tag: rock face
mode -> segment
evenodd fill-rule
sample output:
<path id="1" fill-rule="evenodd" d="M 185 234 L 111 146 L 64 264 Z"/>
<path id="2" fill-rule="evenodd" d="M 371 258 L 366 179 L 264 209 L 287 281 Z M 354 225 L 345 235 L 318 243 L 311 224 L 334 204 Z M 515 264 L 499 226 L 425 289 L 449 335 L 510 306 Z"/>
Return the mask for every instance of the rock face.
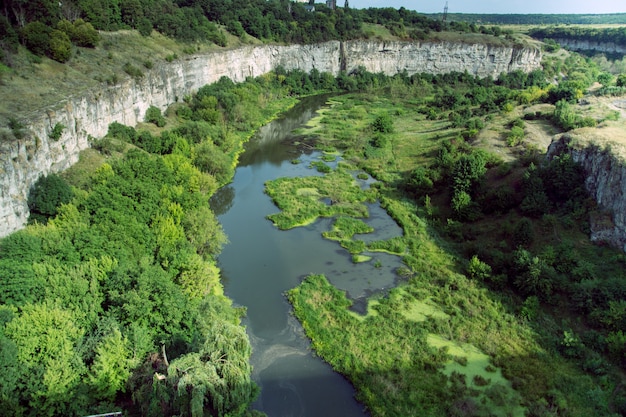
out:
<path id="1" fill-rule="evenodd" d="M 410 75 L 422 72 L 436 74 L 449 73 L 455 71 L 466 72 L 481 77 L 491 77 L 496 78 L 502 73 L 517 70 L 528 72 L 538 68 L 541 60 L 541 52 L 536 49 L 517 49 L 492 46 L 481 44 L 469 44 L 442 42 L 436 43 L 380 42 L 364 42 L 355 41 L 345 42 L 344 47 L 346 65 L 345 70 L 349 72 L 362 65 L 371 72 L 392 75 L 406 71 Z"/>
<path id="2" fill-rule="evenodd" d="M 591 241 L 604 242 L 626 251 L 626 163 L 612 152 L 609 147 L 592 144 L 579 145 L 577 140 L 568 135 L 564 135 L 553 141 L 548 150 L 548 157 L 565 154 L 569 154 L 574 161 L 581 164 L 586 174 L 585 186 L 587 190 L 601 208 L 605 210 L 605 214 L 591 218 Z"/>
<path id="3" fill-rule="evenodd" d="M 226 76 L 237 82 L 269 72 L 281 64 L 286 70 L 299 68 L 307 73 L 314 68 L 337 75 L 343 70 L 349 72 L 361 66 L 371 72 L 383 72 L 389 76 L 406 70 L 409 75 L 420 72 L 439 73 L 462 71 L 483 77 L 516 70 L 529 71 L 540 67 L 541 55 L 540 50 L 465 44 L 351 41 L 346 42 L 334 41 L 320 44 L 279 46 L 275 45 L 252 46 L 193 56 L 169 63 L 165 62 L 157 64 L 139 80 L 127 79 L 114 86 L 105 86 L 82 96 L 70 97 L 47 111 L 24 118 L 25 132 L 23 139 L 0 143 L 0 238 L 24 226 L 28 217 L 27 197 L 30 189 L 40 176 L 62 171 L 78 161 L 79 152 L 90 146 L 90 139 L 103 137 L 107 132 L 109 124 L 116 122 L 132 126 L 143 120 L 146 110 L 152 105 L 164 110 L 171 104 L 196 91 L 203 86 Z M 53 127 L 59 123 L 66 127 L 58 141 L 50 138 Z"/>
<path id="4" fill-rule="evenodd" d="M 626 45 L 609 42 L 602 42 L 583 40 L 564 38 L 553 39 L 562 46 L 575 51 L 592 51 L 608 53 L 622 54 L 626 54 Z"/>

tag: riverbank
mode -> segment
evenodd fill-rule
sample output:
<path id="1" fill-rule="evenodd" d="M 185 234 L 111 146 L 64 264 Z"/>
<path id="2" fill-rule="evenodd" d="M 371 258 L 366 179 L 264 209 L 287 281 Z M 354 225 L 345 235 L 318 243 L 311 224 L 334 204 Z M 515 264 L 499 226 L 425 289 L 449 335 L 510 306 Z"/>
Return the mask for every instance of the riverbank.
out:
<path id="1" fill-rule="evenodd" d="M 311 123 L 318 144 L 325 150 L 340 149 L 344 159 L 378 179 L 377 192 L 382 204 L 404 231 L 400 239 L 405 268 L 401 269 L 402 284 L 387 295 L 370 298 L 366 314 L 354 314 L 352 300 L 321 275 L 312 274 L 298 287 L 288 292 L 288 297 L 316 352 L 355 385 L 359 398 L 374 415 L 498 415 L 522 416 L 539 411 L 566 407 L 570 415 L 582 416 L 596 413 L 611 406 L 610 391 L 601 389 L 603 379 L 588 371 L 591 358 L 599 359 L 598 353 L 589 351 L 581 340 L 598 330 L 583 326 L 571 333 L 576 313 L 564 307 L 567 301 L 555 293 L 530 297 L 528 292 L 516 293 L 512 281 L 520 278 L 502 273 L 502 266 L 486 256 L 499 245 L 501 252 L 513 234 L 518 214 L 490 215 L 477 221 L 455 220 L 449 205 L 450 194 L 445 187 L 431 189 L 429 195 L 411 198 L 405 187 L 410 173 L 433 164 L 445 139 L 456 141 L 460 132 L 415 112 L 420 106 L 409 92 L 403 96 L 378 91 L 376 95 L 363 94 L 335 98 L 332 108 Z M 571 231 L 566 215 L 552 225 L 560 241 L 553 241 L 554 235 L 536 236 L 531 250 L 548 247 L 569 248 L 590 263 L 601 257 L 601 267 L 619 271 L 619 255 L 610 249 L 594 248 L 582 231 Z M 492 180 L 502 187 L 503 177 L 495 171 L 509 172 L 508 181 L 518 178 L 521 162 L 494 162 Z M 391 114 L 395 131 L 382 135 L 371 130 L 375 118 L 382 114 Z M 358 237 L 351 237 L 343 246 L 357 256 L 368 246 Z M 603 394 L 592 404 L 585 399 L 587 390 L 603 390 Z M 613 384 L 619 384 L 619 369 L 602 373 Z M 578 350 L 572 355 L 565 338 L 573 335 Z M 302 179 L 286 180 L 284 187 L 298 187 Z M 317 179 L 310 179 L 306 189 L 315 189 Z M 564 309 L 553 318 L 555 302 Z M 480 224 L 490 223 L 489 231 L 481 232 Z M 537 230 L 547 227 L 539 221 L 532 226 Z M 307 212 L 312 206 L 306 204 L 300 211 Z M 468 263 L 467 259 L 476 253 L 480 255 Z M 336 168 L 329 176 L 337 175 L 341 168 Z M 484 267 L 483 259 L 495 266 Z M 308 198 L 316 200 L 314 193 L 308 193 Z M 566 312 L 568 319 L 556 318 Z M 512 289 L 504 287 L 508 278 Z M 464 152 L 473 153 L 471 145 Z M 615 256 L 616 263 L 607 260 Z"/>

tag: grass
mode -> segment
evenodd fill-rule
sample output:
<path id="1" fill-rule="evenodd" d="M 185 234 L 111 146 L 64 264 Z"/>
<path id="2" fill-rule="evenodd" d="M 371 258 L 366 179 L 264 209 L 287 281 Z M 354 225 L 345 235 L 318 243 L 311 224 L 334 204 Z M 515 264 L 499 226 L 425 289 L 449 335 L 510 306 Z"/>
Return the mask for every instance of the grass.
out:
<path id="1" fill-rule="evenodd" d="M 367 206 L 363 203 L 374 200 L 374 192 L 362 190 L 355 182 L 350 173 L 344 170 L 335 170 L 323 176 L 296 178 L 280 178 L 266 183 L 266 192 L 281 210 L 281 212 L 267 216 L 277 227 L 283 230 L 312 223 L 319 217 L 330 217 L 338 215 L 349 215 L 353 217 L 368 217 Z"/>
<path id="2" fill-rule="evenodd" d="M 54 109 L 63 104 L 63 100 L 70 96 L 84 95 L 102 88 L 109 81 L 114 83 L 123 82 L 133 76 L 138 76 L 142 68 L 146 68 L 146 57 L 150 57 L 150 64 L 155 65 L 166 62 L 166 57 L 175 55 L 181 58 L 187 56 L 190 51 L 188 46 L 163 36 L 154 31 L 147 37 L 141 36 L 137 31 L 124 30 L 115 32 L 101 32 L 102 39 L 96 48 L 76 48 L 76 53 L 65 65 L 45 57 L 41 58 L 34 57 L 30 52 L 22 48 L 12 58 L 12 68 L 4 73 L 0 85 L 0 96 L 4 97 L 0 105 L 0 120 L 15 116 L 26 119 L 33 112 L 41 113 L 47 109 Z M 194 44 L 193 53 L 203 53 L 223 49 L 213 44 L 199 44 Z M 230 39 L 230 46 L 237 46 L 240 42 Z M 127 70 L 132 70 L 130 76 Z"/>
<path id="3" fill-rule="evenodd" d="M 518 313 L 522 301 L 510 295 L 492 292 L 464 275 L 463 253 L 473 247 L 487 252 L 509 246 L 510 235 L 520 215 L 492 216 L 471 224 L 458 224 L 461 236 L 471 236 L 460 245 L 443 238 L 445 218 L 432 215 L 414 199 L 409 199 L 398 187 L 405 175 L 418 166 L 428 166 L 443 139 L 458 136 L 458 130 L 450 129 L 448 122 L 426 120 L 417 110 L 419 105 L 410 95 L 365 94 L 334 97 L 331 108 L 309 123 L 321 149 L 342 149 L 342 158 L 354 168 L 360 168 L 381 182 L 373 186 L 382 205 L 403 230 L 402 236 L 387 240 L 365 243 L 354 238 L 354 232 L 364 225 L 360 218 L 338 217 L 332 230 L 325 233 L 325 237 L 340 241 L 342 246 L 352 253 L 354 262 L 365 261 L 360 251 L 382 250 L 402 255 L 407 269 L 403 274 L 408 280 L 387 294 L 368 301 L 368 314 L 362 315 L 350 310 L 351 302 L 322 276 L 311 275 L 297 288 L 289 291 L 288 296 L 317 353 L 354 383 L 358 395 L 374 416 L 453 415 L 523 416 L 550 409 L 566 410 L 570 416 L 597 415 L 602 408 L 603 383 L 586 374 L 577 362 L 561 358 L 553 343 L 563 335 L 558 320 L 540 311 L 534 323 Z M 473 143 L 491 151 L 502 149 L 508 163 L 489 175 L 492 186 L 509 185 L 506 181 L 519 181 L 521 170 L 517 161 L 518 149 L 504 148 L 504 136 L 485 138 L 486 131 L 504 132 L 510 122 L 525 110 L 519 107 L 511 114 L 496 115 Z M 579 229 L 556 223 L 547 218 L 536 221 L 537 238 L 530 249 L 540 251 L 543 245 L 555 245 L 554 239 L 573 242 L 581 256 L 607 260 L 605 255 L 600 256 Z M 394 130 L 384 147 L 374 149 L 369 142 L 371 120 L 383 110 L 394 114 Z M 546 121 L 527 123 L 532 141 L 543 142 L 553 127 Z M 615 262 L 604 262 L 603 274 L 613 274 Z M 597 401 L 586 401 L 587 393 L 593 391 L 602 392 Z M 433 194 L 433 204 L 447 203 L 445 198 Z"/>

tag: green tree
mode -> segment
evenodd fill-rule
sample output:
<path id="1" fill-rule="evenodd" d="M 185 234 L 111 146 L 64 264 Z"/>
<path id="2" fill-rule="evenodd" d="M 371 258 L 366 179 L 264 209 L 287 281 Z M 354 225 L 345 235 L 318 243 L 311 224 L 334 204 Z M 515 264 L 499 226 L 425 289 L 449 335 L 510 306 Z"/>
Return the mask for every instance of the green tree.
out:
<path id="1" fill-rule="evenodd" d="M 49 304 L 28 304 L 23 306 L 20 314 L 5 325 L 5 335 L 17 345 L 17 359 L 20 369 L 20 384 L 23 390 L 21 396 L 38 415 L 72 415 L 80 409 L 81 404 L 77 403 L 75 394 L 85 370 L 83 362 L 79 354 L 78 344 L 85 331 L 77 326 L 72 313 Z"/>
<path id="2" fill-rule="evenodd" d="M 609 73 L 605 72 L 598 74 L 597 81 L 604 86 L 610 85 L 614 79 L 613 75 Z"/>
<path id="3" fill-rule="evenodd" d="M 221 251 L 223 245 L 227 243 L 228 239 L 215 215 L 206 204 L 195 209 L 186 211 L 182 222 L 187 238 L 196 249 L 197 253 L 207 259 L 217 256 Z"/>
<path id="4" fill-rule="evenodd" d="M 474 255 L 469 262 L 466 270 L 467 274 L 470 278 L 485 281 L 490 278 L 492 270 L 491 266 L 480 260 L 477 255 Z"/>
<path id="5" fill-rule="evenodd" d="M 93 388 L 98 398 L 102 399 L 113 400 L 118 392 L 124 392 L 126 382 L 131 373 L 131 368 L 137 365 L 133 359 L 129 341 L 123 336 L 119 329 L 116 328 L 110 333 L 104 336 L 103 340 L 96 346 L 95 353 L 95 358 L 89 372 L 89 381 Z"/>
<path id="6" fill-rule="evenodd" d="M 534 237 L 534 232 L 532 222 L 529 218 L 523 217 L 516 225 L 513 234 L 513 242 L 516 247 L 522 246 L 524 247 L 529 245 L 533 243 Z"/>
<path id="7" fill-rule="evenodd" d="M 230 156 L 222 151 L 222 150 L 210 141 L 204 141 L 195 147 L 193 153 L 193 163 L 201 171 L 210 174 L 216 178 L 220 184 L 226 183 L 232 176 L 234 169 Z"/>
<path id="8" fill-rule="evenodd" d="M 151 123 L 155 124 L 156 126 L 161 127 L 165 126 L 166 121 L 162 114 L 160 109 L 154 106 L 150 106 L 147 110 L 145 116 L 145 121 Z"/>
<path id="9" fill-rule="evenodd" d="M 551 203 L 546 192 L 543 181 L 537 168 L 534 164 L 531 164 L 524 174 L 522 184 L 524 193 L 524 197 L 520 207 L 523 213 L 530 216 L 535 217 L 539 216 L 549 211 L 551 207 Z"/>
<path id="10" fill-rule="evenodd" d="M 72 48 L 70 39 L 67 34 L 59 30 L 52 30 L 50 35 L 49 46 L 50 57 L 56 61 L 63 63 L 67 62 L 70 58 L 72 53 Z"/>
<path id="11" fill-rule="evenodd" d="M 36 182 L 29 194 L 28 205 L 31 212 L 31 221 L 36 220 L 45 223 L 47 219 L 56 215 L 59 206 L 70 202 L 73 197 L 73 191 L 66 181 L 56 174 L 50 174 L 50 175 L 42 177 Z"/>
<path id="12" fill-rule="evenodd" d="M 426 168 L 422 167 L 417 167 L 411 174 L 407 184 L 410 190 L 419 195 L 427 194 L 433 190 L 434 185 L 432 177 L 434 172 Z"/>
<path id="13" fill-rule="evenodd" d="M 462 192 L 471 193 L 472 190 L 482 179 L 487 170 L 486 167 L 486 160 L 482 154 L 476 152 L 466 155 L 461 155 L 454 165 L 452 173 L 453 189 L 455 193 Z"/>
<path id="14" fill-rule="evenodd" d="M 20 32 L 21 38 L 26 48 L 36 55 L 43 56 L 48 53 L 50 46 L 50 36 L 53 29 L 40 22 L 36 21 L 27 24 Z"/>

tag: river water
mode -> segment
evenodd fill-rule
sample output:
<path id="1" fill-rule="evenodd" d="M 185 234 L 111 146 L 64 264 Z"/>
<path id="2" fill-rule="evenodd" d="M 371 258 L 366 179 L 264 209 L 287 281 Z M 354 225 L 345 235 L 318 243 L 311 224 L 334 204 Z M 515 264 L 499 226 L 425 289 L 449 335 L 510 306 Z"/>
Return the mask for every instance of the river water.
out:
<path id="1" fill-rule="evenodd" d="M 280 177 L 322 175 L 308 165 L 320 159 L 319 152 L 305 152 L 297 145 L 291 132 L 314 116 L 316 110 L 325 103 L 326 97 L 312 97 L 306 99 L 280 118 L 263 127 L 247 145 L 242 155 L 232 183 L 220 190 L 211 200 L 211 205 L 230 240 L 218 258 L 226 293 L 236 304 L 248 308 L 244 322 L 252 344 L 253 378 L 261 388 L 261 394 L 253 407 L 273 417 L 359 417 L 368 415 L 363 406 L 354 399 L 354 389 L 350 383 L 314 354 L 299 322 L 294 318 L 284 292 L 297 286 L 309 273 L 323 273 L 337 287 L 345 291 L 362 309 L 367 296 L 395 285 L 397 277 L 395 271 L 401 264 L 399 257 L 376 253 L 370 262 L 354 264 L 349 253 L 334 242 L 323 239 L 320 233 L 331 228 L 333 219 L 320 219 L 311 225 L 282 232 L 264 217 L 279 210 L 264 192 L 264 182 Z M 371 204 L 368 222 L 377 230 L 367 238 L 384 239 L 401 233 L 400 229 L 378 204 Z M 298 158 L 302 163 L 291 163 Z"/>

